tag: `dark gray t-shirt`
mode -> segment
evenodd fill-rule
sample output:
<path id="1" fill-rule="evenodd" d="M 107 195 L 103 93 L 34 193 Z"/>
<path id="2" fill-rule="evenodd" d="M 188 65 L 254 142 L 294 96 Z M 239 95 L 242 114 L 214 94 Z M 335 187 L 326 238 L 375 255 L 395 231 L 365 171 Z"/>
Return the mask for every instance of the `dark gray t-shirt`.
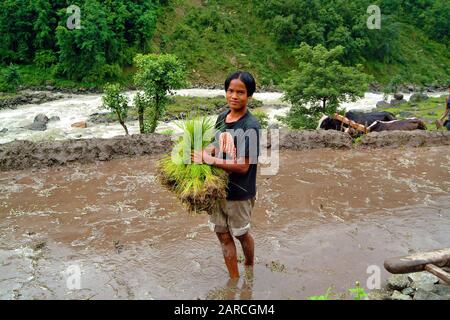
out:
<path id="1" fill-rule="evenodd" d="M 214 144 L 218 149 L 220 133 L 227 131 L 231 133 L 234 138 L 234 143 L 236 148 L 237 158 L 246 157 L 250 157 L 250 166 L 248 171 L 245 175 L 234 173 L 230 173 L 227 191 L 227 200 L 237 201 L 250 199 L 256 196 L 256 181 L 258 157 L 260 153 L 259 138 L 260 125 L 257 119 L 248 110 L 245 115 L 235 122 L 230 123 L 226 123 L 226 118 L 230 111 L 229 110 L 220 114 L 215 125 L 216 131 L 216 138 Z M 225 159 L 225 154 L 217 156 Z"/>

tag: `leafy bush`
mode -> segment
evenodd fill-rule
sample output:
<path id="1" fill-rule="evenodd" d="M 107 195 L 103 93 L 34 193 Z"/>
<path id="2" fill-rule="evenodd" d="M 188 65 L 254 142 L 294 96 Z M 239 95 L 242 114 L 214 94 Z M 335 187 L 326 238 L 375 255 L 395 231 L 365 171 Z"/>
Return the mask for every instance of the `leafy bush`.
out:
<path id="1" fill-rule="evenodd" d="M 12 92 L 16 91 L 21 81 L 21 77 L 20 75 L 18 66 L 13 64 L 11 64 L 3 70 L 2 79 L 0 79 L 0 91 L 11 92 Z"/>
<path id="2" fill-rule="evenodd" d="M 256 117 L 258 120 L 260 124 L 261 128 L 263 128 L 263 129 L 268 127 L 269 116 L 263 111 L 261 110 L 256 110 L 252 112 L 252 115 Z"/>
<path id="3" fill-rule="evenodd" d="M 127 127 L 125 124 L 125 120 L 128 114 L 128 108 L 129 110 L 128 102 L 128 98 L 121 92 L 121 88 L 119 84 L 107 84 L 104 88 L 104 95 L 102 98 L 103 106 L 115 112 L 120 123 L 124 129 L 127 136 L 129 133 Z"/>
<path id="4" fill-rule="evenodd" d="M 49 68 L 50 67 L 58 61 L 54 52 L 50 50 L 41 50 L 36 52 L 34 60 L 35 65 L 40 68 L 45 69 Z"/>

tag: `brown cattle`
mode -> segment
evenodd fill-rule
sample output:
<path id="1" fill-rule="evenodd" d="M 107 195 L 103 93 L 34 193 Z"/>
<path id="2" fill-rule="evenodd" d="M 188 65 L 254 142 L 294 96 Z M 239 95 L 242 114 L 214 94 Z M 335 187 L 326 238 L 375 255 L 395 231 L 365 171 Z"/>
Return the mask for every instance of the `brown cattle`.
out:
<path id="1" fill-rule="evenodd" d="M 402 131 L 423 130 L 428 130 L 425 124 L 422 120 L 415 118 L 402 120 L 384 121 L 377 121 L 368 127 L 369 131 L 372 132 L 391 131 L 398 130 Z"/>

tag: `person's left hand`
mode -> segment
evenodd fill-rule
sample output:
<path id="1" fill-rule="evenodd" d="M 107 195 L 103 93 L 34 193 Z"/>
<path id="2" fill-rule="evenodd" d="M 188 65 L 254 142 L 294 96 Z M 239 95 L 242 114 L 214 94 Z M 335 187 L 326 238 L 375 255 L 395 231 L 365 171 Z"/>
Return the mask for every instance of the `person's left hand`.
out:
<path id="1" fill-rule="evenodd" d="M 191 153 L 191 161 L 196 164 L 202 164 L 203 162 L 203 151 L 199 150 L 193 150 Z"/>

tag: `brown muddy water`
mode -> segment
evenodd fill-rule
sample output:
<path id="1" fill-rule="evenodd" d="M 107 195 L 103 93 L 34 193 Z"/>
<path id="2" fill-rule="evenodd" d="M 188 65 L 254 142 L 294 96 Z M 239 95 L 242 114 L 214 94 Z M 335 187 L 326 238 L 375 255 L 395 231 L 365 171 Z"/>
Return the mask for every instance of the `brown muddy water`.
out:
<path id="1" fill-rule="evenodd" d="M 323 294 L 333 285 L 335 292 L 344 292 L 358 280 L 365 288 L 368 277 L 367 268 L 372 265 L 380 266 L 382 283 L 390 276 L 383 268 L 384 259 L 418 251 L 450 247 L 450 147 L 433 147 L 416 149 L 342 151 L 338 150 L 285 151 L 281 152 L 280 171 L 276 176 L 258 177 L 259 196 L 253 215 L 253 233 L 256 243 L 256 261 L 253 276 L 243 277 L 236 285 L 230 284 L 218 242 L 207 226 L 207 216 L 189 216 L 172 195 L 160 187 L 154 176 L 154 156 L 45 169 L 0 172 L 0 299 L 286 299 L 304 299 L 309 296 Z M 70 286 L 71 266 L 77 266 L 81 272 L 80 290 Z"/>

